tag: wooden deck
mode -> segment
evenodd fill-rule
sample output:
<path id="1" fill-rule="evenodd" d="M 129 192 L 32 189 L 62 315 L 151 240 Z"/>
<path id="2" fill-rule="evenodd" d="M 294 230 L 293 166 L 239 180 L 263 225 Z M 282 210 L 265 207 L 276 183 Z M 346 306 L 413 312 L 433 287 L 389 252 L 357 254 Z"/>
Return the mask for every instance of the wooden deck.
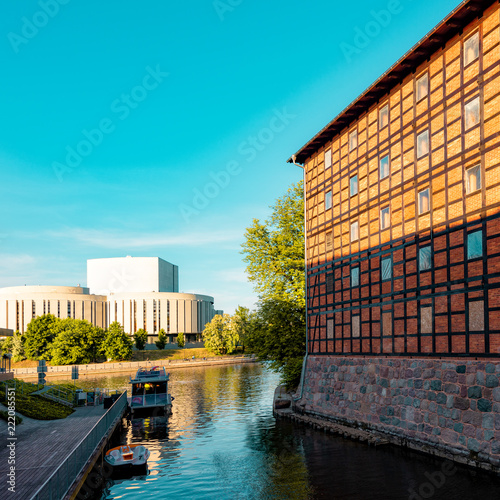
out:
<path id="1" fill-rule="evenodd" d="M 48 421 L 40 421 L 23 417 L 23 424 L 16 426 L 16 482 L 15 493 L 8 492 L 7 475 L 10 467 L 8 463 L 9 449 L 5 446 L 9 443 L 7 422 L 0 420 L 0 476 L 2 480 L 0 484 L 0 498 L 26 500 L 30 499 L 67 456 L 72 452 L 82 439 L 105 413 L 104 407 L 100 405 L 95 407 L 87 407 L 77 408 L 75 412 L 65 419 Z M 2 404 L 0 409 L 6 409 Z"/>

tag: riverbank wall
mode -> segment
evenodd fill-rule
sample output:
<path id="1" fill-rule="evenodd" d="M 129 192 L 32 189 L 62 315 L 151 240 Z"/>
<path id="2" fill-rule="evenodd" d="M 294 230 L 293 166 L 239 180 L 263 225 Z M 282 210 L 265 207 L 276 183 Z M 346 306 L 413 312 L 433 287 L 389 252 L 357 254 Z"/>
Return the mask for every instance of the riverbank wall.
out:
<path id="1" fill-rule="evenodd" d="M 226 357 L 220 357 L 179 360 L 162 360 L 112 363 L 99 363 L 84 365 L 78 365 L 79 371 L 79 375 L 89 376 L 116 373 L 132 372 L 136 371 L 141 367 L 164 366 L 168 369 L 187 368 L 206 366 L 233 364 L 252 363 L 256 362 L 255 358 L 251 356 L 230 356 Z M 59 378 L 70 377 L 72 372 L 72 365 L 64 366 L 47 366 L 46 378 Z M 29 379 L 38 377 L 37 371 L 37 367 L 21 368 L 13 369 L 12 372 L 16 378 Z"/>
<path id="2" fill-rule="evenodd" d="M 293 400 L 289 409 L 275 411 L 276 416 L 293 419 L 298 415 L 302 420 L 313 419 L 316 425 L 335 423 L 342 426 L 343 432 L 351 433 L 355 430 L 367 431 L 392 443 L 473 466 L 482 468 L 500 474 L 500 360 L 385 358 L 318 356 L 310 356 L 307 361 L 302 398 Z"/>

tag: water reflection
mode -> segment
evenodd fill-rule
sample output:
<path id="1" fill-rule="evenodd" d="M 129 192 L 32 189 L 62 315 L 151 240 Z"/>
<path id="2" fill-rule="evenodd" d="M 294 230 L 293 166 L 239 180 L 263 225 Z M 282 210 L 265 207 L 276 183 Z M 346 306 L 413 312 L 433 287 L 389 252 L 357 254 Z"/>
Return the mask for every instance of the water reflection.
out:
<path id="1" fill-rule="evenodd" d="M 375 500 L 418 499 L 498 498 L 498 483 L 491 476 L 455 466 L 451 474 L 443 474 L 444 461 L 389 446 L 375 448 L 286 422 L 276 422 L 272 416 L 271 401 L 279 377 L 260 365 L 193 368 L 171 371 L 170 391 L 175 398 L 172 416 L 135 419 L 121 434 L 121 443 L 143 443 L 151 451 L 148 474 L 128 480 L 108 481 L 101 499 L 136 499 L 140 497 L 183 499 L 244 499 L 257 500 L 348 499 Z M 128 388 L 129 375 L 85 380 L 89 387 Z"/>

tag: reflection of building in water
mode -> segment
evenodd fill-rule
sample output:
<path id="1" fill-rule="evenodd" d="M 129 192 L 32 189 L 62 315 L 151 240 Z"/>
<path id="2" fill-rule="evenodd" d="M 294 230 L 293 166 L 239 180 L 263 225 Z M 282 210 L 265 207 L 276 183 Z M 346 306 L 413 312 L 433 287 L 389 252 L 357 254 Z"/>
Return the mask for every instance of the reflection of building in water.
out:
<path id="1" fill-rule="evenodd" d="M 179 293 L 178 267 L 159 258 L 125 257 L 126 258 L 92 259 L 87 261 L 87 277 L 88 287 L 42 286 L 19 286 L 0 289 L 0 328 L 7 328 L 25 333 L 28 324 L 33 318 L 46 314 L 51 314 L 62 319 L 69 318 L 87 320 L 96 326 L 107 328 L 112 322 L 117 321 L 123 326 L 125 331 L 132 334 L 141 328 L 149 333 L 148 341 L 152 345 L 158 338 L 158 334 L 161 329 L 165 331 L 169 343 L 175 343 L 178 333 L 183 332 L 187 342 L 200 341 L 203 328 L 215 315 L 213 297 L 199 294 Z"/>

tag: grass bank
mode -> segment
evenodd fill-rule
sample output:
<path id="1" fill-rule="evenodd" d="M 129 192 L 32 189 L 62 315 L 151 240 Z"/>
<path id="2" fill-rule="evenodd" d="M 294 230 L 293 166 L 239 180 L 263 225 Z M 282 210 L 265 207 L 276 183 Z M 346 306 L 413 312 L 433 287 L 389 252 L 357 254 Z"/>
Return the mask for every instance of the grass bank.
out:
<path id="1" fill-rule="evenodd" d="M 6 381 L 9 387 L 16 387 L 15 400 L 15 410 L 19 413 L 30 418 L 40 420 L 52 420 L 65 418 L 74 412 L 74 410 L 62 404 L 48 400 L 38 395 L 32 394 L 43 387 L 36 384 L 28 383 L 18 379 Z M 0 402 L 6 405 L 5 381 L 0 386 Z"/>

